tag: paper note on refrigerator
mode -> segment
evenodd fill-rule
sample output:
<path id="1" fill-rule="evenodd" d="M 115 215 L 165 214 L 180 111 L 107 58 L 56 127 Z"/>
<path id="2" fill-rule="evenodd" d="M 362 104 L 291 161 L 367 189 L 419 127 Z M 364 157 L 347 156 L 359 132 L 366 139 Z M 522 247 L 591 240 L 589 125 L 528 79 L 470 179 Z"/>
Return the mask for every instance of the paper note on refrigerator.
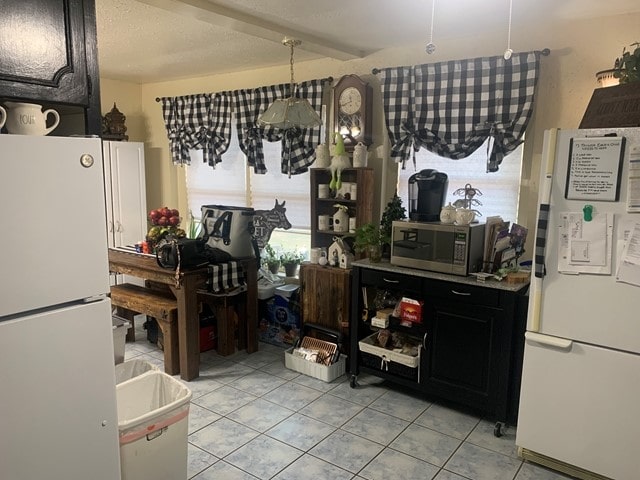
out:
<path id="1" fill-rule="evenodd" d="M 616 276 L 616 281 L 640 286 L 640 223 L 636 223 L 633 229 L 628 236 L 623 249 L 620 262 Z"/>
<path id="2" fill-rule="evenodd" d="M 560 213 L 560 223 L 558 227 L 559 240 L 558 263 L 558 271 L 562 273 L 572 273 L 611 274 L 611 264 L 613 229 L 613 214 L 594 214 L 591 221 L 585 221 L 583 213 L 572 212 Z"/>
<path id="3" fill-rule="evenodd" d="M 627 212 L 640 212 L 640 145 L 636 145 L 631 148 L 629 156 L 629 163 L 627 183 Z"/>
<path id="4" fill-rule="evenodd" d="M 571 139 L 568 169 L 565 190 L 565 198 L 573 200 L 612 201 L 618 201 L 624 153 L 625 137 L 591 137 Z"/>

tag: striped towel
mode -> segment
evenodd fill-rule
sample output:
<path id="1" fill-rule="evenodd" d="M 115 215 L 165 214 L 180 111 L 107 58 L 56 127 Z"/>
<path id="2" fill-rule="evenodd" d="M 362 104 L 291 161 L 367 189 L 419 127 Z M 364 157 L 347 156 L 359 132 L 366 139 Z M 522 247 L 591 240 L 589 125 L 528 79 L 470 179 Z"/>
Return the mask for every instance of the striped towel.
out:
<path id="1" fill-rule="evenodd" d="M 246 290 L 246 282 L 243 268 L 240 266 L 239 262 L 231 261 L 226 263 L 214 264 L 209 265 L 210 281 L 209 290 L 215 293 L 221 293 L 241 287 L 245 287 L 244 290 Z"/>

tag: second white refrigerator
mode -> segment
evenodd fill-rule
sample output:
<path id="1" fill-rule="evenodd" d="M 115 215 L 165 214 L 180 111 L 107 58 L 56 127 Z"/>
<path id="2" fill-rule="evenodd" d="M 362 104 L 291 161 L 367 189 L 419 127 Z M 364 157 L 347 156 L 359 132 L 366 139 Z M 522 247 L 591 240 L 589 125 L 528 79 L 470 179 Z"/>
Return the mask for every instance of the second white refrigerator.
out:
<path id="1" fill-rule="evenodd" d="M 120 475 L 113 341 L 108 271 L 102 147 L 100 139 L 10 135 L 0 136 L 0 205 L 4 232 L 0 239 L 0 261 L 3 275 L 0 281 L 0 478 L 15 480 L 53 479 L 78 480 L 118 480 Z"/>

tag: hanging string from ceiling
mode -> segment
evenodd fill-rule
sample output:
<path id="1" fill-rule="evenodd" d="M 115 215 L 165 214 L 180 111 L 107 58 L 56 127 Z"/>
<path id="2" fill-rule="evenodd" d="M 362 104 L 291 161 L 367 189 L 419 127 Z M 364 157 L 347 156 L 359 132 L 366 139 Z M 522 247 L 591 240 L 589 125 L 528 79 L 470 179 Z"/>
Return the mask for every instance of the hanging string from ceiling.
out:
<path id="1" fill-rule="evenodd" d="M 509 0 L 509 12 L 508 29 L 507 44 L 507 48 L 505 51 L 503 56 L 505 60 L 509 60 L 513 54 L 513 50 L 511 48 L 511 34 L 512 18 L 512 14 L 513 0 Z"/>
<path id="2" fill-rule="evenodd" d="M 435 52 L 436 47 L 434 43 L 433 42 L 434 20 L 435 12 L 435 1 L 437 0 L 432 0 L 431 24 L 430 27 L 430 36 L 428 44 L 426 46 L 426 52 L 427 54 L 431 54 Z"/>

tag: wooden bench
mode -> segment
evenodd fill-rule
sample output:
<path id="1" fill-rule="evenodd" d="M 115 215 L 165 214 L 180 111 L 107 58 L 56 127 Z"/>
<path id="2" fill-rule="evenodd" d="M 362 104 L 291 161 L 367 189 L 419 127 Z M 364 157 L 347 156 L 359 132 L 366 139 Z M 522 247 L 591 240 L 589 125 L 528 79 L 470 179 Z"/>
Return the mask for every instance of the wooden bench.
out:
<path id="1" fill-rule="evenodd" d="M 134 330 L 133 317 L 135 313 L 147 315 L 156 319 L 164 338 L 163 346 L 165 370 L 167 374 L 174 375 L 180 373 L 178 333 L 177 328 L 177 301 L 164 293 L 137 285 L 125 284 L 111 286 L 111 304 L 122 311 L 121 315 L 131 321 L 130 333 Z M 131 338 L 128 333 L 127 338 Z"/>

